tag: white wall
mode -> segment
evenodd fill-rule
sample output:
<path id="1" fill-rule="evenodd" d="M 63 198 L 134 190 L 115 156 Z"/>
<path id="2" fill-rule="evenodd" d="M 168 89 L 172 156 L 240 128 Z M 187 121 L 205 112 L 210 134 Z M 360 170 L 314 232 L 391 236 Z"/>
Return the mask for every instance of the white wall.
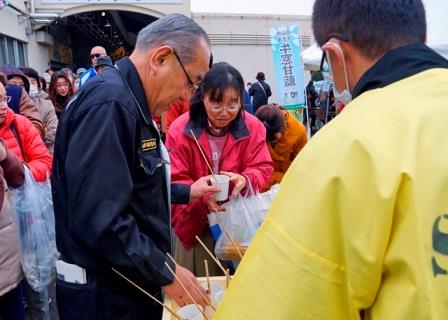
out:
<path id="1" fill-rule="evenodd" d="M 255 77 L 258 71 L 264 72 L 266 76 L 266 81 L 270 86 L 273 94 L 269 101 L 276 102 L 279 100 L 275 75 L 274 63 L 270 43 L 269 32 L 270 28 L 278 26 L 298 25 L 300 29 L 301 35 L 306 37 L 306 41 L 310 44 L 314 42 L 311 27 L 311 20 L 309 16 L 275 15 L 246 15 L 206 13 L 192 13 L 193 18 L 210 36 L 212 44 L 212 50 L 215 62 L 225 61 L 237 68 L 241 73 L 246 83 L 256 81 Z M 309 71 L 305 75 L 305 82 L 309 79 Z"/>
<path id="2" fill-rule="evenodd" d="M 29 36 L 28 48 L 27 46 L 28 54 L 28 65 L 37 70 L 41 75 L 49 66 L 49 52 L 48 47 L 37 43 L 35 33 Z"/>
<path id="3" fill-rule="evenodd" d="M 256 82 L 255 75 L 260 71 L 266 73 L 266 81 L 271 87 L 273 94 L 269 101 L 274 103 L 277 99 L 278 101 L 276 83 L 274 77 L 275 72 L 271 48 L 270 46 L 264 45 L 257 46 L 251 45 L 240 45 L 236 46 L 228 45 L 213 45 L 212 48 L 215 62 L 225 61 L 237 68 L 243 76 L 245 83 L 250 82 Z"/>
<path id="4" fill-rule="evenodd" d="M 27 36 L 25 32 L 25 27 L 26 23 L 19 24 L 19 14 L 15 11 L 8 7 L 4 7 L 0 12 L 0 22 L 1 26 L 0 29 L 0 33 L 13 38 L 26 42 L 28 41 Z"/>
<path id="5" fill-rule="evenodd" d="M 425 7 L 426 11 L 428 31 L 427 30 L 428 38 L 428 42 L 433 43 L 448 43 L 448 38 L 446 17 L 448 10 L 448 0 L 423 0 Z"/>

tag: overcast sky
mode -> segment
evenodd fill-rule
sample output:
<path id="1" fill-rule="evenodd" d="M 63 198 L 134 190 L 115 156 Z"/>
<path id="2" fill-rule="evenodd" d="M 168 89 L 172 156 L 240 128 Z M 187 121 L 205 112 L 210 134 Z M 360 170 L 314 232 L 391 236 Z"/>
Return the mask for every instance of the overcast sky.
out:
<path id="1" fill-rule="evenodd" d="M 209 12 L 232 13 L 268 14 L 283 14 L 302 15 L 300 14 L 310 15 L 312 11 L 312 5 L 315 1 L 313 0 L 249 0 L 191 0 L 191 10 L 194 12 Z"/>
<path id="2" fill-rule="evenodd" d="M 194 12 L 208 12 L 231 13 L 266 14 L 276 14 L 311 15 L 314 0 L 226 0 L 191 0 L 191 10 Z M 425 4 L 427 12 L 428 28 L 429 41 L 436 42 L 448 42 L 448 36 L 446 18 L 446 14 L 448 11 L 448 0 L 422 0 Z"/>

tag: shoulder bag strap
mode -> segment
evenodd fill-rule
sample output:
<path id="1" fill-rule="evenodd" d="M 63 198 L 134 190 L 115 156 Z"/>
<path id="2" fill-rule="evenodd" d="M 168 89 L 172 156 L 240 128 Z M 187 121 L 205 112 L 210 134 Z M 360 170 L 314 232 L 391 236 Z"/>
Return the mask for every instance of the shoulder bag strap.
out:
<path id="1" fill-rule="evenodd" d="M 260 82 L 257 82 L 262 89 L 263 91 L 267 98 L 267 94 L 263 86 Z"/>
<path id="2" fill-rule="evenodd" d="M 26 161 L 25 155 L 22 142 L 16 126 L 15 121 L 12 121 L 10 125 L 10 128 L 19 145 L 20 150 L 22 155 L 22 157 L 26 163 Z"/>

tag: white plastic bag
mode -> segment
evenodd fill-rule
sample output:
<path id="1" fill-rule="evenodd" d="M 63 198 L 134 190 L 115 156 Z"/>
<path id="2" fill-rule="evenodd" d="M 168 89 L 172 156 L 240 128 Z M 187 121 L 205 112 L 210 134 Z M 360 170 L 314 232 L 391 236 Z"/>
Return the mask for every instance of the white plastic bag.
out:
<path id="1" fill-rule="evenodd" d="M 25 182 L 23 186 L 11 190 L 12 196 L 12 208 L 15 215 L 19 230 L 21 246 L 21 260 L 22 266 L 27 282 L 34 290 L 39 291 L 43 290 L 51 281 L 53 277 L 55 269 L 55 264 L 58 254 L 56 247 L 55 234 L 55 224 L 50 179 L 43 183 L 36 182 L 27 166 L 24 166 Z"/>
<path id="2" fill-rule="evenodd" d="M 272 201 L 281 186 L 276 183 L 269 191 L 262 193 L 255 193 L 249 184 L 247 196 L 239 196 L 225 204 L 226 212 L 220 213 L 219 226 L 222 231 L 217 240 L 215 247 L 215 253 L 221 260 L 240 260 L 238 252 L 224 231 L 228 232 L 243 254 L 251 242 L 256 232 L 263 221 L 271 205 Z"/>

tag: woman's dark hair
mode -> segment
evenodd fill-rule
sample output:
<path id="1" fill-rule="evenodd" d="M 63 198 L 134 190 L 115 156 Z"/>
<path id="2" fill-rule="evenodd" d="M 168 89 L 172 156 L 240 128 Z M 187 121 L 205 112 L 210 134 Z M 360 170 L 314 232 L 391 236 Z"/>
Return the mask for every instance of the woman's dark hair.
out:
<path id="1" fill-rule="evenodd" d="M 7 77 L 4 73 L 0 72 L 0 81 L 6 88 L 7 82 Z"/>
<path id="2" fill-rule="evenodd" d="M 255 114 L 256 117 L 262 122 L 266 129 L 266 141 L 275 141 L 275 134 L 283 131 L 285 127 L 286 123 L 285 118 L 278 104 L 273 103 L 273 104 L 264 105 L 258 108 Z"/>
<path id="3" fill-rule="evenodd" d="M 40 79 L 41 89 L 46 92 L 47 88 L 47 83 L 44 77 L 41 76 Z"/>
<path id="4" fill-rule="evenodd" d="M 205 128 L 208 127 L 208 119 L 203 100 L 206 95 L 210 96 L 210 100 L 218 102 L 222 101 L 224 94 L 227 89 L 234 89 L 238 93 L 240 100 L 240 108 L 237 116 L 232 123 L 231 128 L 242 115 L 244 110 L 243 100 L 244 82 L 243 78 L 239 71 L 228 63 L 221 62 L 213 65 L 211 69 L 205 74 L 198 88 L 191 99 L 190 106 L 190 120 L 195 127 Z"/>
<path id="5" fill-rule="evenodd" d="M 258 72 L 256 76 L 256 79 L 259 81 L 265 81 L 265 74 L 262 72 Z"/>
<path id="6" fill-rule="evenodd" d="M 48 93 L 51 101 L 52 101 L 55 108 L 56 112 L 60 114 L 64 108 L 65 103 L 66 103 L 73 94 L 74 93 L 73 86 L 67 75 L 63 72 L 59 71 L 57 71 L 52 74 L 49 89 L 49 93 Z M 57 91 L 56 83 L 59 78 L 62 78 L 66 80 L 69 86 L 69 90 L 67 96 L 63 97 L 58 94 Z"/>

